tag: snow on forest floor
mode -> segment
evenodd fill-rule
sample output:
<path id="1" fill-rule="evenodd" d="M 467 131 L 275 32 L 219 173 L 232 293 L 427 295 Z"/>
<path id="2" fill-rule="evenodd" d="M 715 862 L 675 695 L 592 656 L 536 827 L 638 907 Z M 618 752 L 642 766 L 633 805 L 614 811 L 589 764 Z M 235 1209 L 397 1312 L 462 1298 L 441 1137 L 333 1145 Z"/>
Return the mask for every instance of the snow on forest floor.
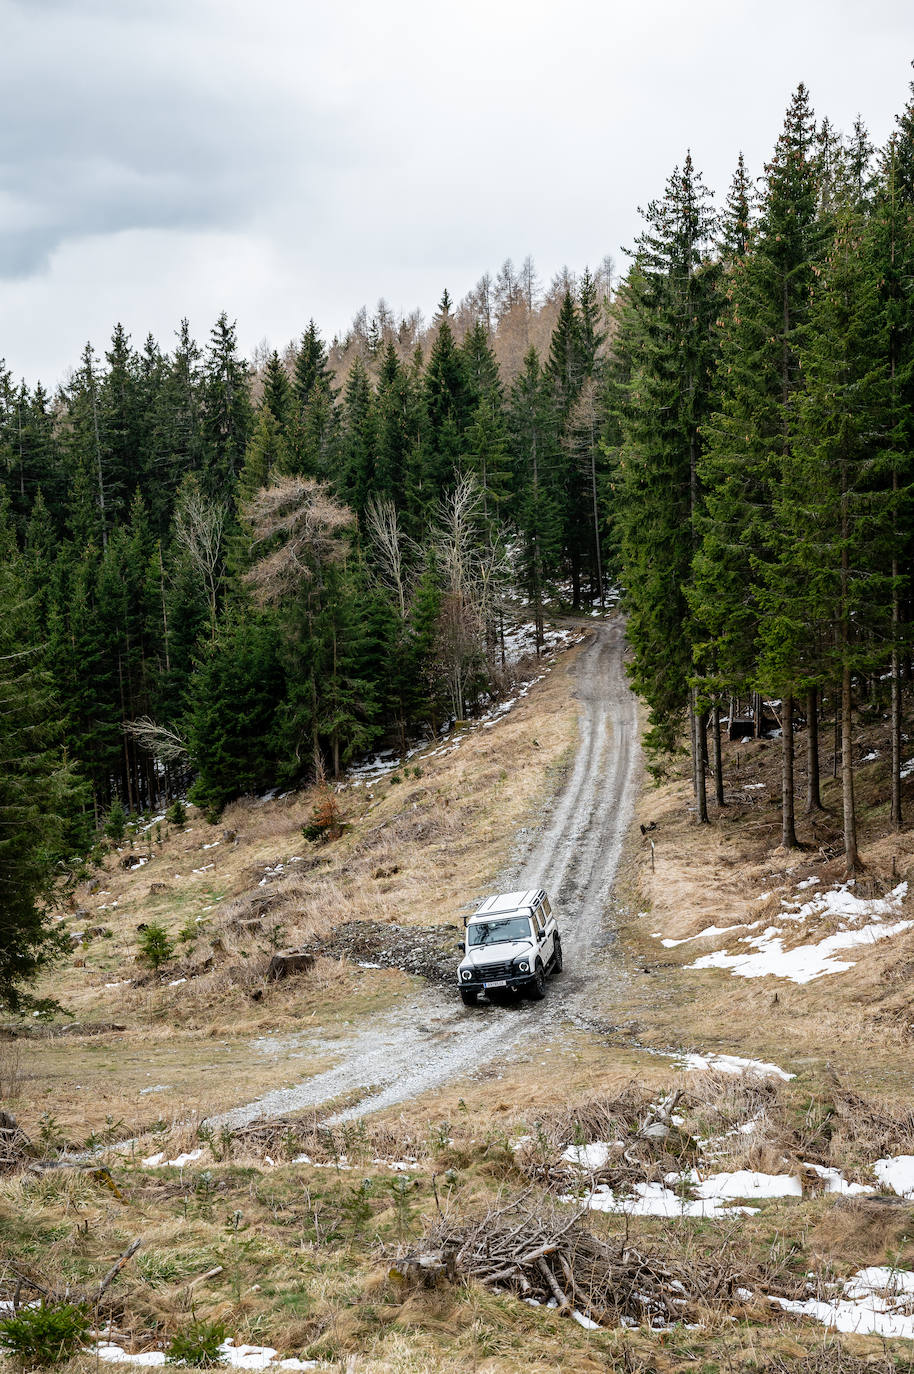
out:
<path id="1" fill-rule="evenodd" d="M 836 1291 L 825 1298 L 816 1295 L 801 1301 L 772 1296 L 768 1299 L 786 1312 L 810 1317 L 826 1326 L 842 1333 L 873 1334 L 886 1338 L 914 1339 L 914 1273 L 887 1267 L 873 1267 L 860 1270 L 851 1278 L 826 1286 Z"/>
<path id="2" fill-rule="evenodd" d="M 843 972 L 853 967 L 855 961 L 834 957 L 838 952 L 875 943 L 890 938 L 914 927 L 914 919 L 887 919 L 901 915 L 908 892 L 908 883 L 900 883 L 882 898 L 863 899 L 854 895 L 852 880 L 809 897 L 800 893 L 818 884 L 818 879 L 812 876 L 797 884 L 794 898 L 782 898 L 778 924 L 766 924 L 759 934 L 745 934 L 734 942 L 748 947 L 741 951 L 727 947 L 702 955 L 686 967 L 691 970 L 727 969 L 735 976 L 753 979 L 770 975 L 804 985 L 827 974 Z M 693 936 L 680 939 L 665 938 L 657 931 L 653 937 L 669 948 L 700 939 L 714 939 L 733 930 L 755 931 L 764 924 L 762 919 L 723 926 L 712 925 Z M 809 926 L 826 926 L 834 931 L 814 942 L 793 943 Z"/>
<path id="3" fill-rule="evenodd" d="M 347 772 L 347 782 L 352 785 L 370 784 L 408 765 L 418 756 L 425 758 L 442 757 L 458 749 L 469 733 L 478 728 L 490 728 L 512 710 L 545 675 L 544 671 L 522 682 L 512 696 L 495 701 L 468 723 L 469 729 L 454 730 L 455 721 L 450 722 L 443 742 L 432 748 L 434 742 L 429 736 L 420 740 L 403 754 L 395 750 L 382 750 L 350 767 Z M 523 660 L 536 658 L 535 625 L 532 621 L 522 623 L 504 632 L 505 664 L 512 667 Z M 537 662 L 547 669 L 555 663 L 550 656 L 579 642 L 584 637 L 579 629 L 546 628 L 543 633 L 543 647 L 541 657 Z"/>
<path id="4" fill-rule="evenodd" d="M 265 1346 L 237 1345 L 230 1337 L 219 1346 L 219 1363 L 226 1367 L 248 1370 L 280 1370 L 297 1371 L 317 1369 L 321 1367 L 321 1361 L 292 1358 L 278 1359 L 276 1349 Z M 100 1341 L 90 1353 L 105 1363 L 127 1364 L 147 1368 L 164 1366 L 168 1361 L 165 1351 L 151 1350 L 129 1354 L 120 1346 L 108 1341 Z"/>

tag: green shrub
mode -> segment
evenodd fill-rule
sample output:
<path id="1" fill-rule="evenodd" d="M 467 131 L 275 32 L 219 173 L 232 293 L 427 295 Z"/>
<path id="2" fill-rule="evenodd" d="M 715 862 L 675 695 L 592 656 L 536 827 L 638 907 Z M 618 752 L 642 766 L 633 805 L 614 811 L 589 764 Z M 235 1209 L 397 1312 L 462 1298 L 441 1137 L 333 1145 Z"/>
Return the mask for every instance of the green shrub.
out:
<path id="1" fill-rule="evenodd" d="M 180 828 L 182 828 L 186 825 L 187 819 L 186 807 L 180 798 L 174 800 L 165 813 L 165 819 L 168 823 Z"/>
<path id="2" fill-rule="evenodd" d="M 165 929 L 157 923 L 148 923 L 145 930 L 140 933 L 140 958 L 154 969 L 158 968 L 169 961 L 173 957 L 174 947 Z"/>
<path id="3" fill-rule="evenodd" d="M 116 797 L 111 806 L 106 820 L 105 833 L 115 844 L 119 844 L 124 840 L 127 818 L 121 800 Z"/>
<path id="4" fill-rule="evenodd" d="M 89 1318 L 81 1307 L 72 1304 L 23 1308 L 17 1315 L 0 1321 L 0 1340 L 21 1367 L 28 1369 L 46 1367 L 70 1358 L 82 1344 L 89 1327 Z"/>
<path id="5" fill-rule="evenodd" d="M 172 1338 L 166 1350 L 167 1359 L 169 1363 L 206 1367 L 222 1363 L 219 1347 L 225 1339 L 227 1329 L 220 1323 L 196 1322 L 185 1331 L 176 1333 Z"/>

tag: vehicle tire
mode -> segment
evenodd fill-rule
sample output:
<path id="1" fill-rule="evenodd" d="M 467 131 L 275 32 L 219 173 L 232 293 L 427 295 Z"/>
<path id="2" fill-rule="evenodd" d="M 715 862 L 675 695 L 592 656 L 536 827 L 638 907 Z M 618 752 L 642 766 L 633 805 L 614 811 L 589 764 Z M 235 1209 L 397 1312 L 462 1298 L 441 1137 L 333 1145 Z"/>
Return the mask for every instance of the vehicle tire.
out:
<path id="1" fill-rule="evenodd" d="M 477 1005 L 478 993 L 476 990 L 468 989 L 460 987 L 459 991 L 463 1004 L 468 1007 Z"/>
<path id="2" fill-rule="evenodd" d="M 562 971 L 563 967 L 563 959 L 561 941 L 557 934 L 554 943 L 553 966 L 554 972 L 558 973 Z"/>
<path id="3" fill-rule="evenodd" d="M 546 975 L 542 964 L 538 961 L 533 979 L 528 986 L 528 994 L 532 1000 L 542 1000 L 546 994 Z"/>

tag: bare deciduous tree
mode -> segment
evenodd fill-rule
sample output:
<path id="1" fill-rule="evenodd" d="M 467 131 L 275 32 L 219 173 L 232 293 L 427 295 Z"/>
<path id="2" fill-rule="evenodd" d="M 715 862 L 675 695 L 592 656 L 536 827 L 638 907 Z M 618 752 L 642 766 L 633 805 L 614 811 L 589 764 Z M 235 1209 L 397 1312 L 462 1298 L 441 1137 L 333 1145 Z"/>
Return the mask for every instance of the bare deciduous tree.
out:
<path id="1" fill-rule="evenodd" d="M 144 716 L 133 721 L 125 723 L 123 727 L 125 733 L 137 743 L 144 751 L 164 763 L 171 763 L 187 757 L 188 751 L 186 742 L 174 729 L 158 724 L 150 716 Z"/>
<path id="2" fill-rule="evenodd" d="M 218 595 L 223 569 L 223 544 L 228 508 L 226 502 L 212 501 L 203 492 L 194 476 L 184 482 L 178 499 L 174 527 L 175 542 L 188 557 L 192 565 L 203 581 L 210 609 L 211 637 L 215 638 Z"/>
<path id="3" fill-rule="evenodd" d="M 403 561 L 404 550 L 411 547 L 411 543 L 399 527 L 398 513 L 394 504 L 389 498 L 371 497 L 366 508 L 366 529 L 375 553 L 380 580 L 396 597 L 401 619 L 405 620 L 407 612 L 407 584 Z"/>
<path id="4" fill-rule="evenodd" d="M 462 478 L 455 489 L 438 504 L 437 531 L 433 544 L 437 564 L 444 583 L 444 594 L 439 625 L 439 654 L 455 715 L 462 719 L 466 706 L 466 690 L 473 672 L 485 657 L 487 648 L 494 650 L 494 619 L 498 595 L 511 568 L 503 544 L 486 537 L 482 519 L 482 494 L 475 477 L 469 475 Z"/>
<path id="5" fill-rule="evenodd" d="M 278 604 L 285 598 L 296 594 L 304 584 L 311 581 L 319 565 L 341 561 L 345 553 L 344 533 L 355 525 L 355 516 L 349 508 L 335 502 L 324 485 L 312 479 L 285 477 L 260 490 L 244 505 L 243 514 L 251 529 L 255 545 L 270 545 L 244 577 L 261 604 Z"/>

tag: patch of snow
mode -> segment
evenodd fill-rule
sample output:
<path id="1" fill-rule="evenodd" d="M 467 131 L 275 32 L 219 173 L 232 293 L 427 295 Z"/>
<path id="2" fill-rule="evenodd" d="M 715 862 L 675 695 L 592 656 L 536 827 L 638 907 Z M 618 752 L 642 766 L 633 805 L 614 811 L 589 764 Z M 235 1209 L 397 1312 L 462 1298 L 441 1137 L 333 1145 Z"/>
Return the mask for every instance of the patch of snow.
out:
<path id="1" fill-rule="evenodd" d="M 757 1199 L 779 1197 L 802 1197 L 802 1186 L 799 1179 L 790 1175 L 773 1175 L 747 1170 L 740 1170 L 732 1172 L 724 1172 L 699 1180 L 693 1172 L 666 1175 L 667 1184 L 685 1183 L 694 1189 L 700 1198 L 714 1200 L 739 1199 Z"/>
<path id="2" fill-rule="evenodd" d="M 784 1081 L 789 1081 L 796 1076 L 784 1070 L 775 1064 L 724 1054 L 711 1053 L 704 1055 L 690 1053 L 679 1056 L 679 1067 L 686 1071 L 701 1070 L 714 1070 L 729 1074 L 737 1074 L 749 1071 L 762 1076 L 779 1077 Z"/>
<path id="3" fill-rule="evenodd" d="M 203 1154 L 202 1147 L 192 1151 L 183 1153 L 171 1160 L 165 1160 L 163 1151 L 142 1160 L 143 1165 L 147 1167 L 174 1167 L 183 1168 L 188 1164 L 197 1161 Z"/>
<path id="4" fill-rule="evenodd" d="M 202 845 L 202 850 L 209 850 L 221 844 L 221 840 L 217 840 L 210 843 L 206 843 Z"/>
<path id="5" fill-rule="evenodd" d="M 199 868 L 192 870 L 194 874 L 202 874 L 214 868 L 215 864 L 211 863 Z"/>
<path id="6" fill-rule="evenodd" d="M 877 1160 L 873 1166 L 874 1172 L 880 1183 L 892 1189 L 897 1195 L 914 1200 L 914 1155 L 901 1155 Z"/>
<path id="7" fill-rule="evenodd" d="M 842 1333 L 873 1334 L 890 1339 L 914 1339 L 914 1316 L 909 1312 L 914 1295 L 914 1273 L 882 1267 L 871 1267 L 859 1271 L 844 1283 L 842 1295 L 827 1301 L 815 1299 L 796 1301 L 775 1297 L 768 1298 L 788 1313 L 807 1316 Z"/>
<path id="8" fill-rule="evenodd" d="M 156 1085 L 148 1086 L 140 1090 L 140 1095 L 146 1095 L 166 1091 L 170 1089 L 171 1085 L 156 1084 Z M 144 1163 L 148 1163 L 150 1161 L 144 1161 Z"/>
<path id="9" fill-rule="evenodd" d="M 703 938 L 708 938 L 722 934 L 735 929 L 747 929 L 747 923 L 738 923 L 727 927 L 719 927 L 714 925 L 707 927 L 693 936 L 678 939 L 668 938 L 661 939 L 661 943 L 664 947 L 669 948 Z"/>
<path id="10" fill-rule="evenodd" d="M 154 817 L 146 824 L 140 827 L 140 833 L 146 833 L 150 830 L 157 824 L 161 824 L 166 818 L 164 813 L 163 813 Z"/>
<path id="11" fill-rule="evenodd" d="M 847 1182 L 837 1169 L 823 1166 L 808 1162 L 804 1162 L 804 1167 L 812 1170 L 825 1181 L 825 1192 L 849 1196 L 874 1193 L 875 1189 L 871 1186 Z"/>
<path id="12" fill-rule="evenodd" d="M 573 1308 L 571 1314 L 572 1318 L 581 1326 L 587 1330 L 600 1330 L 599 1324 L 595 1322 L 584 1314 Z"/>
<path id="13" fill-rule="evenodd" d="M 766 785 L 763 783 L 751 783 L 743 785 L 743 790 L 756 790 L 763 789 Z"/>
<path id="14" fill-rule="evenodd" d="M 726 951 L 719 951 L 703 956 L 687 967 L 693 970 L 716 968 L 728 969 L 736 976 L 755 978 L 771 975 L 800 984 L 805 984 L 830 973 L 842 972 L 854 966 L 854 961 L 841 961 L 831 957 L 836 951 L 874 943 L 903 932 L 914 926 L 914 921 L 904 920 L 887 926 L 871 924 L 858 931 L 845 931 L 829 937 L 814 945 L 802 945 L 785 951 L 782 938 L 770 927 L 761 936 L 748 938 L 746 942 L 756 947 L 755 954 L 730 954 Z"/>
<path id="15" fill-rule="evenodd" d="M 871 751 L 860 760 L 861 765 L 872 762 L 879 758 L 879 751 Z"/>
<path id="16" fill-rule="evenodd" d="M 175 987 L 183 984 L 187 982 L 187 977 L 183 977 L 178 979 L 170 981 L 168 984 L 169 987 Z"/>
<path id="17" fill-rule="evenodd" d="M 820 879 L 816 876 L 810 876 L 810 877 L 797 883 L 796 886 L 797 890 L 803 890 L 820 884 Z"/>
<path id="18" fill-rule="evenodd" d="M 605 1167 L 610 1155 L 611 1147 L 609 1143 L 598 1141 L 583 1145 L 571 1145 L 563 1153 L 561 1158 L 579 1168 L 592 1171 Z"/>
<path id="19" fill-rule="evenodd" d="M 618 1196 L 608 1187 L 601 1185 L 594 1189 L 586 1200 L 591 1210 L 635 1216 L 676 1218 L 685 1217 L 709 1218 L 726 1216 L 754 1214 L 759 1209 L 745 1206 L 732 1207 L 715 1198 L 688 1199 L 681 1196 L 662 1184 L 641 1182 L 635 1185 L 634 1195 Z M 574 1202 L 579 1200 L 571 1196 L 562 1196 L 559 1201 Z"/>
<path id="20" fill-rule="evenodd" d="M 127 1364 L 144 1367 L 159 1367 L 166 1364 L 166 1354 L 161 1351 L 148 1351 L 131 1354 L 124 1351 L 122 1347 L 109 1342 L 100 1342 L 90 1352 L 103 1362 Z"/>

